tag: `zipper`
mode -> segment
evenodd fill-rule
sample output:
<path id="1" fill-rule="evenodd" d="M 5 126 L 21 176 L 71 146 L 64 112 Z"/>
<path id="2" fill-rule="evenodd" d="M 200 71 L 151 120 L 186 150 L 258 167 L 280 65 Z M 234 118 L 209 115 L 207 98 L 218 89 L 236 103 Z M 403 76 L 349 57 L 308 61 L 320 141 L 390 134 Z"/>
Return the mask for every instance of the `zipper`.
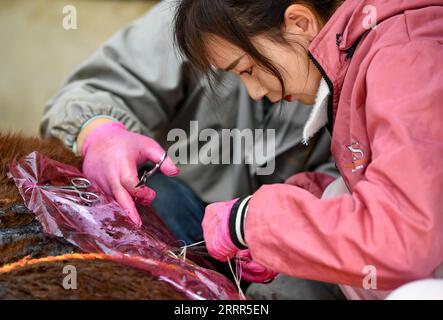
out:
<path id="1" fill-rule="evenodd" d="M 332 82 L 329 78 L 326 73 L 321 66 L 316 60 L 313 56 L 309 50 L 308 52 L 308 56 L 309 58 L 314 64 L 319 71 L 322 76 L 325 80 L 329 88 L 330 92 L 328 99 L 328 104 L 327 109 L 328 119 L 327 128 L 332 138 L 333 128 L 333 102 L 334 90 Z"/>
<path id="2" fill-rule="evenodd" d="M 314 64 L 321 74 L 327 83 L 330 90 L 330 95 L 328 99 L 328 109 L 327 107 L 328 115 L 328 121 L 327 128 L 332 138 L 333 126 L 333 102 L 334 90 L 332 82 L 329 78 L 324 70 L 321 66 L 313 56 L 309 50 L 307 55 Z M 351 60 L 356 50 L 364 35 L 363 34 L 355 41 L 349 49 L 345 50 L 347 54 L 345 60 Z M 338 33 L 337 38 L 337 44 L 341 43 L 341 38 Z"/>

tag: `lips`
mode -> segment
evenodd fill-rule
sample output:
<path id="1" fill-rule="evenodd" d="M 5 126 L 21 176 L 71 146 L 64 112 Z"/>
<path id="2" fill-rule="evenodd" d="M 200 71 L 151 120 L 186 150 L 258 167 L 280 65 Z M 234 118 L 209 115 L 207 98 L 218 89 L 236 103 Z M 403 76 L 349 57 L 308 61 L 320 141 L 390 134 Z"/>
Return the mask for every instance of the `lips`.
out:
<path id="1" fill-rule="evenodd" d="M 286 95 L 284 99 L 289 102 L 292 102 L 293 100 L 293 99 L 292 95 L 287 95 L 287 97 Z"/>

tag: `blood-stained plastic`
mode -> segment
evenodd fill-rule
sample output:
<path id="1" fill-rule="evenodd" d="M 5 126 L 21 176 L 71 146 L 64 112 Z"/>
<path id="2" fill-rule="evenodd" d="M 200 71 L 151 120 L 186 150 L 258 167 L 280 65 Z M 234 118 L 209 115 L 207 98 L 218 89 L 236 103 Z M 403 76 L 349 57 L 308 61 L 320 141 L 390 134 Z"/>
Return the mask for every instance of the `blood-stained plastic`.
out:
<path id="1" fill-rule="evenodd" d="M 113 198 L 105 194 L 94 182 L 87 189 L 81 189 L 80 192 L 91 192 L 97 195 L 99 200 L 93 204 L 88 204 L 82 200 L 76 190 L 58 188 L 71 186 L 73 178 L 86 178 L 79 170 L 71 166 L 54 161 L 37 152 L 33 152 L 18 161 L 14 160 L 10 165 L 9 177 L 13 179 L 27 207 L 34 212 L 47 234 L 57 237 L 62 237 L 83 251 L 89 253 L 103 253 L 115 256 L 124 264 L 143 269 L 153 276 L 172 285 L 179 291 L 184 293 L 191 299 L 237 299 L 241 298 L 236 288 L 230 281 L 220 274 L 173 255 L 169 252 L 179 245 L 167 228 L 154 212 L 147 208 L 139 208 L 143 223 L 142 227 L 138 228 L 125 213 Z"/>

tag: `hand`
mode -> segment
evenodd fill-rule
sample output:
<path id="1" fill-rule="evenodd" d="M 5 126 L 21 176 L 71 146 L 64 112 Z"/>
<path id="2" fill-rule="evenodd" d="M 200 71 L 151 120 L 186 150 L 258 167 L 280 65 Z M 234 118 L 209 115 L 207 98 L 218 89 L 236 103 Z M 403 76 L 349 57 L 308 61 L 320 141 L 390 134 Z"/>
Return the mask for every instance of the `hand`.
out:
<path id="1" fill-rule="evenodd" d="M 249 250 L 242 250 L 237 253 L 236 257 L 240 258 L 238 262 L 241 269 L 241 278 L 246 281 L 251 282 L 262 283 L 266 283 L 271 281 L 279 274 L 266 268 L 258 263 L 253 261 Z"/>
<path id="2" fill-rule="evenodd" d="M 231 239 L 229 229 L 229 220 L 232 208 L 238 199 L 235 199 L 228 202 L 220 202 L 211 204 L 206 207 L 204 218 L 202 224 L 205 243 L 209 254 L 217 260 L 224 262 L 234 257 L 240 249 L 234 245 Z"/>
<path id="3" fill-rule="evenodd" d="M 151 138 L 138 134 L 127 131 L 123 124 L 114 121 L 103 124 L 96 128 L 87 135 L 82 146 L 82 150 L 84 157 L 83 168 L 83 172 L 87 178 L 97 183 L 102 189 L 106 193 L 113 196 L 119 204 L 127 213 L 130 218 L 139 226 L 141 226 L 141 221 L 133 199 L 138 203 L 144 205 L 150 205 L 156 196 L 155 191 L 145 186 L 135 188 L 139 181 L 137 171 L 137 167 L 144 164 L 149 161 L 154 163 L 158 163 L 161 157 L 165 152 L 159 144 Z M 160 168 L 161 172 L 168 176 L 174 176 L 178 174 L 179 170 L 168 156 Z"/>

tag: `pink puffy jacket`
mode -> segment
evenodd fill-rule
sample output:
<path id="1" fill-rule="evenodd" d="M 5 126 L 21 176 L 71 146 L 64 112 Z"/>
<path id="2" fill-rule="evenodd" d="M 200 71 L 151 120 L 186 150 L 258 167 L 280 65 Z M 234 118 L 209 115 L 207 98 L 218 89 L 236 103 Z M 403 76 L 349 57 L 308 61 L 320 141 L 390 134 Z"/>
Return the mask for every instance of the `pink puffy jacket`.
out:
<path id="1" fill-rule="evenodd" d="M 331 149 L 339 170 L 350 193 L 325 200 L 319 199 L 319 192 L 332 180 L 314 173 L 300 174 L 291 178 L 291 183 L 305 188 L 287 184 L 266 185 L 260 188 L 251 199 L 245 224 L 245 236 L 253 258 L 270 269 L 292 276 L 362 288 L 367 272 L 366 266 L 375 266 L 378 290 L 391 290 L 416 279 L 435 277 L 443 260 L 443 0 L 346 0 L 309 46 L 310 56 L 327 81 L 331 91 L 329 102 L 329 122 L 332 132 Z M 370 20 L 375 18 L 377 23 L 374 29 Z"/>

